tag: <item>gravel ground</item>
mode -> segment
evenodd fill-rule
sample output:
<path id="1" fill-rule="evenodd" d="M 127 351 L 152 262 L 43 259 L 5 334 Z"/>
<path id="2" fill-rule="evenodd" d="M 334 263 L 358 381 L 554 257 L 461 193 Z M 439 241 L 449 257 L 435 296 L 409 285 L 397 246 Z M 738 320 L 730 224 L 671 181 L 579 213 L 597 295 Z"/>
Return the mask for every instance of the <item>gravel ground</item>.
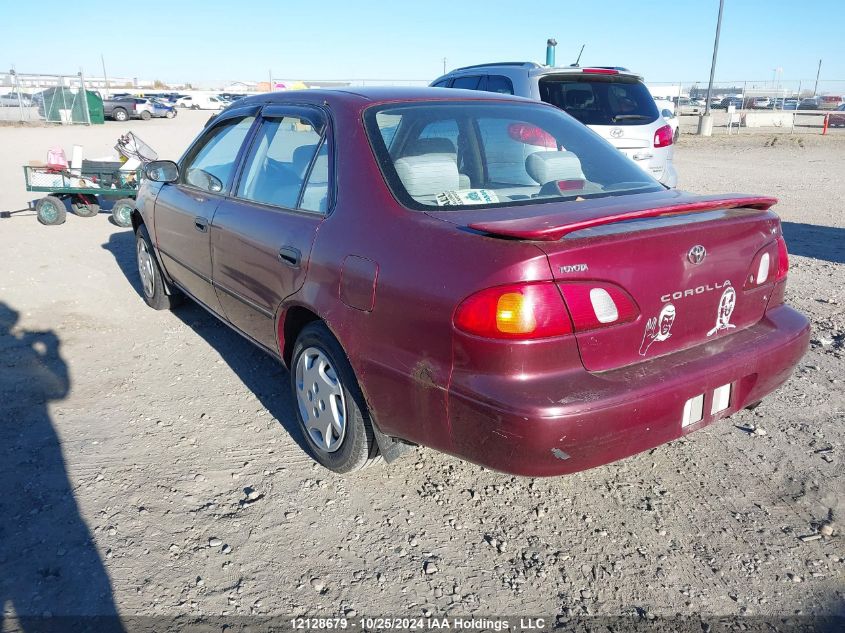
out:
<path id="1" fill-rule="evenodd" d="M 752 135 L 682 138 L 675 154 L 683 188 L 702 193 L 737 191 L 777 195 L 791 254 L 789 301 L 813 320 L 813 346 L 789 382 L 757 408 L 650 452 L 569 477 L 535 480 L 510 477 L 423 448 L 392 464 L 343 478 L 317 467 L 300 447 L 284 369 L 192 304 L 166 314 L 148 310 L 138 295 L 132 235 L 111 225 L 106 214 L 90 220 L 71 216 L 61 227 L 42 227 L 28 211 L 0 221 L 0 569 L 0 619 L 14 615 L 101 614 L 183 616 L 271 614 L 535 614 L 667 616 L 674 614 L 746 615 L 843 614 L 843 461 L 845 302 L 844 137 Z M 81 128 L 0 128 L 0 210 L 22 209 L 27 199 L 18 165 L 42 157 L 51 144 L 69 145 L 82 139 L 89 156 L 104 154 L 122 130 L 133 129 L 165 157 L 177 157 L 208 115 L 182 112 L 176 120 Z"/>

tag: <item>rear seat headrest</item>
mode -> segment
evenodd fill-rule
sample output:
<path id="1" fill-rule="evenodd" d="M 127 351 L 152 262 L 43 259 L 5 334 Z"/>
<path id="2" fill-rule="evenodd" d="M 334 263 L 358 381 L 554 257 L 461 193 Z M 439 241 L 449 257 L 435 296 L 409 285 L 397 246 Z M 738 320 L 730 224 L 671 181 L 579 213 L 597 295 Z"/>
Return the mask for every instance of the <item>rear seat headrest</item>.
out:
<path id="1" fill-rule="evenodd" d="M 548 182 L 556 180 L 585 179 L 580 161 L 574 153 L 566 151 L 540 151 L 529 154 L 526 160 L 526 171 L 536 182 L 542 185 Z"/>
<path id="2" fill-rule="evenodd" d="M 452 191 L 460 188 L 460 177 L 455 159 L 443 154 L 428 154 L 417 156 L 406 156 L 395 161 L 394 166 L 399 177 L 409 194 L 415 198 L 435 195 L 444 191 Z"/>
<path id="3" fill-rule="evenodd" d="M 417 156 L 427 154 L 456 154 L 456 148 L 453 142 L 447 138 L 435 137 L 433 138 L 420 138 L 411 143 L 405 153 L 405 156 Z"/>

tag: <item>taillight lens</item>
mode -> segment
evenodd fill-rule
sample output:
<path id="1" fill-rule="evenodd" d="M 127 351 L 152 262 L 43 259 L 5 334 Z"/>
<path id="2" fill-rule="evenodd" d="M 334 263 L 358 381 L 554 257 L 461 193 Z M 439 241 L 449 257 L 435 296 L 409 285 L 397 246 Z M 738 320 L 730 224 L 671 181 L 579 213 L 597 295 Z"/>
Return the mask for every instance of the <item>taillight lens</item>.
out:
<path id="1" fill-rule="evenodd" d="M 777 266 L 777 253 L 775 243 L 769 243 L 755 254 L 745 280 L 744 289 L 751 289 L 775 281 Z"/>
<path id="2" fill-rule="evenodd" d="M 778 257 L 777 268 L 776 281 L 781 281 L 787 277 L 789 265 L 789 260 L 787 246 L 783 237 L 779 236 L 777 239 L 777 253 Z"/>
<path id="3" fill-rule="evenodd" d="M 596 329 L 633 321 L 638 317 L 639 310 L 634 301 L 623 289 L 613 284 L 602 282 L 578 282 L 576 283 L 562 283 L 558 284 L 571 317 L 576 332 Z"/>
<path id="4" fill-rule="evenodd" d="M 673 140 L 673 135 L 671 127 L 668 124 L 660 128 L 655 132 L 654 141 L 654 147 L 657 148 L 668 146 L 672 144 Z"/>
<path id="5" fill-rule="evenodd" d="M 507 285 L 486 289 L 469 296 L 457 308 L 454 317 L 454 327 L 467 333 L 487 338 L 528 340 L 553 337 L 572 333 L 572 326 L 559 290 L 553 282 L 539 282 Z"/>
<path id="6" fill-rule="evenodd" d="M 508 134 L 512 139 L 522 143 L 532 145 L 555 149 L 557 148 L 557 143 L 555 138 L 550 134 L 541 128 L 535 125 L 526 123 L 512 123 L 508 128 Z"/>

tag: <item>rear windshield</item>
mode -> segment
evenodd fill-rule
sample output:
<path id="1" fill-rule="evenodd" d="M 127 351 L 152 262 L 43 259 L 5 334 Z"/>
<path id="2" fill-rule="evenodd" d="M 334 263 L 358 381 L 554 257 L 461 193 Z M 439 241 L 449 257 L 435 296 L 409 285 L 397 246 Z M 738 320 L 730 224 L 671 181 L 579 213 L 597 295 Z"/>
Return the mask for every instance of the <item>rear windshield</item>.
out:
<path id="1" fill-rule="evenodd" d="M 634 77 L 586 75 L 582 76 L 562 75 L 541 76 L 539 83 L 541 101 L 557 106 L 586 125 L 641 125 L 651 123 L 658 119 L 659 114 L 652 97 L 645 85 Z"/>
<path id="2" fill-rule="evenodd" d="M 473 101 L 469 102 L 440 101 L 370 107 L 365 113 L 365 124 L 385 178 L 397 198 L 409 208 L 424 209 L 433 207 L 484 208 L 623 195 L 663 190 L 659 184 L 629 159 L 589 129 L 558 110 L 541 104 Z"/>

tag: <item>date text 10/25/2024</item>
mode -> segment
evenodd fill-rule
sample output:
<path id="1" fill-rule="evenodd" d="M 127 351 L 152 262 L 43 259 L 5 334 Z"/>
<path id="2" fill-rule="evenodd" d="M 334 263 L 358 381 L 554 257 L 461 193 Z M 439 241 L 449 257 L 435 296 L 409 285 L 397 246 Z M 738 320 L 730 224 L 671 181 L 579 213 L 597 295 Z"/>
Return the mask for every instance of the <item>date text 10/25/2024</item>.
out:
<path id="1" fill-rule="evenodd" d="M 327 618 L 298 617 L 289 619 L 292 630 L 307 630 L 316 631 L 357 629 L 366 631 L 379 630 L 423 631 L 440 630 L 475 631 L 541 631 L 546 629 L 547 618 L 524 617 L 514 618 L 417 617 L 367 617 L 347 618 L 343 617 Z"/>

